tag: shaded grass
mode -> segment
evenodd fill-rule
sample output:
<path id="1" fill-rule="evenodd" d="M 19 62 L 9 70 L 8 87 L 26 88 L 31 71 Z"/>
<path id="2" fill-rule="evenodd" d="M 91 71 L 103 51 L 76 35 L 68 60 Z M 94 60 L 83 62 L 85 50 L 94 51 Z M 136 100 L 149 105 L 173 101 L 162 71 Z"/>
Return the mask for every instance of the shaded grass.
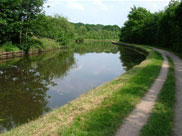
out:
<path id="1" fill-rule="evenodd" d="M 167 80 L 166 81 L 163 88 L 160 93 L 154 108 L 150 118 L 149 118 L 148 122 L 144 127 L 142 130 L 141 135 L 142 136 L 171 136 L 172 134 L 173 123 L 174 111 L 173 112 L 175 101 L 175 80 L 174 65 L 171 59 L 169 59 L 170 65 L 170 67 Z"/>
<path id="2" fill-rule="evenodd" d="M 91 110 L 87 112 L 80 114 L 74 118 L 74 119 L 73 123 L 63 128 L 60 128 L 58 132 L 61 136 L 110 136 L 114 135 L 117 130 L 117 129 L 121 124 L 124 118 L 128 115 L 150 87 L 160 72 L 162 61 L 163 60 L 160 54 L 156 52 L 153 52 L 153 55 L 147 58 L 151 61 L 151 62 L 145 66 L 138 69 L 128 81 L 119 88 L 113 91 L 113 93 L 102 101 L 102 102 L 98 107 Z"/>
<path id="3" fill-rule="evenodd" d="M 155 47 L 156 48 L 165 50 L 170 52 L 181 58 L 182 58 L 182 54 L 177 52 L 174 50 L 169 48 L 163 47 L 156 45 L 147 45 L 143 44 L 142 46 L 140 43 L 140 46 L 136 45 L 138 44 L 130 43 L 121 42 L 119 43 L 124 43 L 125 44 L 137 46 L 137 47 L 141 47 L 141 46 L 150 48 Z"/>
<path id="4" fill-rule="evenodd" d="M 46 38 L 41 38 L 33 37 L 33 39 L 38 41 L 42 44 L 36 43 L 38 44 L 34 44 L 29 48 L 34 49 L 42 49 L 46 50 L 59 49 L 61 46 L 59 43 L 52 39 Z"/>
<path id="5" fill-rule="evenodd" d="M 113 135 L 116 131 L 116 130 L 122 122 L 123 118 L 127 116 L 145 93 L 159 73 L 161 66 L 162 62 L 162 58 L 160 54 L 149 49 L 147 49 L 150 53 L 146 60 L 123 75 L 94 89 L 89 91 L 80 97 L 67 104 L 62 107 L 55 109 L 51 112 L 42 117 L 23 125 L 12 130 L 2 135 L 9 136 L 18 136 L 41 135 L 57 135 L 57 130 L 60 135 L 76 136 L 89 135 L 99 136 L 106 135 Z"/>
<path id="6" fill-rule="evenodd" d="M 19 51 L 20 49 L 16 46 L 11 43 L 12 42 L 6 42 L 8 43 L 4 43 L 4 44 L 0 46 L 0 52 L 6 52 L 15 51 Z"/>
<path id="7" fill-rule="evenodd" d="M 30 45 L 30 49 L 40 49 L 49 50 L 60 49 L 61 45 L 59 43 L 52 39 L 46 38 L 41 38 L 33 37 L 32 42 L 28 44 L 32 44 Z M 21 49 L 17 46 L 11 43 L 12 42 L 8 42 L 6 43 L 2 44 L 4 45 L 0 45 L 0 52 L 5 52 L 16 51 L 20 51 Z"/>

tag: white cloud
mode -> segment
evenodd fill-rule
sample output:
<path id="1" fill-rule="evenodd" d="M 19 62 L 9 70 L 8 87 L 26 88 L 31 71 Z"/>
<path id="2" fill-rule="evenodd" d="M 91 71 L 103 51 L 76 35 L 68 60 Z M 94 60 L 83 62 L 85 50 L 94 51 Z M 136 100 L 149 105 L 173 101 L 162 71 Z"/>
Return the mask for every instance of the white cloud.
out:
<path id="1" fill-rule="evenodd" d="M 47 4 L 44 5 L 45 9 L 47 15 L 52 15 L 59 14 L 68 17 L 71 22 L 80 22 L 92 24 L 106 24 L 104 25 L 112 24 L 116 24 L 120 26 L 122 26 L 125 21 L 127 20 L 127 16 L 134 4 L 138 7 L 138 6 L 143 7 L 149 10 L 153 13 L 164 9 L 165 6 L 167 6 L 170 0 L 47 0 Z M 47 5 L 50 5 L 50 8 L 46 8 Z"/>
<path id="2" fill-rule="evenodd" d="M 103 0 L 93 0 L 93 2 L 97 7 L 98 5 L 101 9 L 105 10 L 108 10 L 108 8 L 103 2 Z"/>
<path id="3" fill-rule="evenodd" d="M 50 8 L 56 8 L 60 6 L 63 6 L 64 4 L 64 8 L 66 5 L 67 8 L 83 11 L 85 9 L 83 5 L 80 3 L 82 1 L 78 0 L 47 0 L 46 6 L 49 5 L 52 7 Z"/>
<path id="4" fill-rule="evenodd" d="M 153 2 L 159 1 L 157 2 L 162 2 L 167 1 L 168 2 L 171 0 L 48 0 L 51 1 L 65 1 L 63 2 L 69 1 L 82 2 L 92 2 L 96 1 L 105 2 L 121 2 L 126 1 L 124 2 L 128 1 L 133 2 L 139 1 L 142 2 L 142 1 L 146 2 L 150 2 L 148 1 Z"/>
<path id="5" fill-rule="evenodd" d="M 83 5 L 78 2 L 80 1 L 74 0 L 68 0 L 66 1 L 67 3 L 69 8 L 74 9 L 75 9 L 83 11 L 85 9 Z"/>

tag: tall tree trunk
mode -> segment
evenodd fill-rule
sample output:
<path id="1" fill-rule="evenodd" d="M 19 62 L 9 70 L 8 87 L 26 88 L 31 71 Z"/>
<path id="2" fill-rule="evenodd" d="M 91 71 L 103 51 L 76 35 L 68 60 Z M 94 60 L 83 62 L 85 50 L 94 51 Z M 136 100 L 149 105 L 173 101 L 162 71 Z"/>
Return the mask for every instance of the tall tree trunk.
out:
<path id="1" fill-rule="evenodd" d="M 25 35 L 26 37 L 26 44 L 28 41 L 28 30 L 27 30 Z"/>
<path id="2" fill-rule="evenodd" d="M 21 46 L 22 42 L 22 30 L 19 34 L 19 43 Z"/>

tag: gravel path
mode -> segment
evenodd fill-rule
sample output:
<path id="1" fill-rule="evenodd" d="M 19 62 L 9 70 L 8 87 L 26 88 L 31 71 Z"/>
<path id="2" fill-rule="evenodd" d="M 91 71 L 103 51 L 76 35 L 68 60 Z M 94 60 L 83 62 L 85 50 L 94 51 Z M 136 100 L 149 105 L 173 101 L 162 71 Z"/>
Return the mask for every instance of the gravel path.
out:
<path id="1" fill-rule="evenodd" d="M 140 102 L 131 113 L 125 120 L 120 128 L 117 132 L 115 136 L 137 136 L 139 135 L 142 128 L 147 122 L 147 121 L 154 106 L 158 95 L 160 92 L 167 77 L 168 73 L 169 66 L 165 51 L 157 49 L 154 49 L 158 51 L 163 55 L 164 61 L 159 75 L 155 81 L 152 86 L 148 91 L 146 95 L 142 98 Z"/>
<path id="2" fill-rule="evenodd" d="M 173 60 L 175 66 L 175 70 L 176 86 L 176 101 L 175 110 L 174 125 L 173 136 L 182 136 L 182 60 L 180 58 L 173 54 L 168 52 L 165 52 L 167 55 L 168 56 Z"/>

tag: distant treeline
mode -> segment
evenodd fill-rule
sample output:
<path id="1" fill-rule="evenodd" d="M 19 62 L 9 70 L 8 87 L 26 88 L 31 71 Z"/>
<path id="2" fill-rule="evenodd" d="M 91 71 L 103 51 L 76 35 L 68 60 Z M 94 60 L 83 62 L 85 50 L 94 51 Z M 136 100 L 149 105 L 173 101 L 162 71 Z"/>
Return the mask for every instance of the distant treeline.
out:
<path id="1" fill-rule="evenodd" d="M 120 39 L 120 41 L 135 43 L 143 44 L 147 44 L 154 45 L 171 49 L 179 53 L 182 53 L 182 2 L 178 1 L 172 0 L 166 8 L 162 11 L 154 13 L 152 13 L 144 8 L 140 7 L 136 8 L 135 5 L 131 10 L 128 16 L 128 22 L 127 20 L 121 30 Z"/>
<path id="2" fill-rule="evenodd" d="M 75 27 L 76 36 L 79 37 L 81 36 L 82 37 L 85 39 L 119 39 L 120 27 L 116 25 L 106 25 L 106 26 L 99 24 L 95 25 L 91 24 L 75 23 L 72 23 Z"/>
<path id="3" fill-rule="evenodd" d="M 27 51 L 35 44 L 42 44 L 39 38 L 47 38 L 52 39 L 56 41 L 62 45 L 66 45 L 70 43 L 68 42 L 74 41 L 79 42 L 83 42 L 84 39 L 119 39 L 118 35 L 120 31 L 119 27 L 115 25 L 115 26 L 92 25 L 79 23 L 71 23 L 65 18 L 58 15 L 53 16 L 55 17 L 47 16 L 43 13 L 43 6 L 46 0 L 0 0 L 0 48 L 12 45 L 16 45 L 20 49 Z"/>

